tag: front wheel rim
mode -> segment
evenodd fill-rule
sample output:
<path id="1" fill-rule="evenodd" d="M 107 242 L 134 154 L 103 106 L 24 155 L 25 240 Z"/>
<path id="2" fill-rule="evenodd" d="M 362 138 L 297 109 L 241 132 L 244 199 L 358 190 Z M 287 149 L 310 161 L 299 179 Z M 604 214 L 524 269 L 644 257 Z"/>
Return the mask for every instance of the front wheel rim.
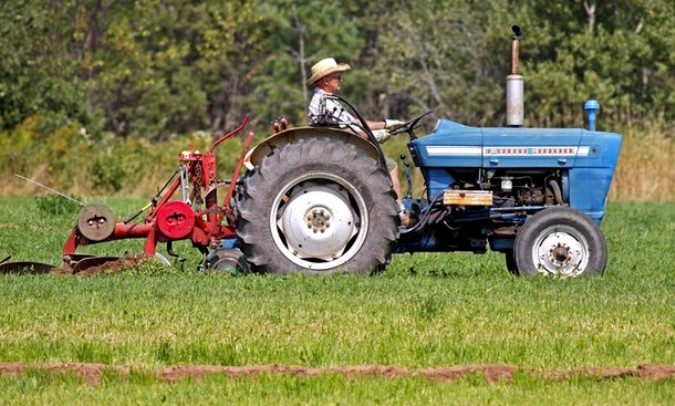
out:
<path id="1" fill-rule="evenodd" d="M 589 248 L 589 244 L 585 236 L 576 229 L 572 227 L 561 225 L 556 225 L 545 229 L 539 235 L 533 246 L 532 253 L 532 259 L 538 272 L 543 274 L 566 277 L 575 277 L 583 273 L 588 265 L 590 255 Z"/>
<path id="2" fill-rule="evenodd" d="M 364 243 L 368 228 L 368 212 L 364 199 L 354 186 L 345 179 L 334 174 L 323 172 L 314 172 L 294 179 L 282 187 L 274 199 L 269 219 L 270 229 L 274 243 L 284 256 L 295 264 L 303 268 L 318 271 L 333 269 L 343 265 L 356 255 Z"/>

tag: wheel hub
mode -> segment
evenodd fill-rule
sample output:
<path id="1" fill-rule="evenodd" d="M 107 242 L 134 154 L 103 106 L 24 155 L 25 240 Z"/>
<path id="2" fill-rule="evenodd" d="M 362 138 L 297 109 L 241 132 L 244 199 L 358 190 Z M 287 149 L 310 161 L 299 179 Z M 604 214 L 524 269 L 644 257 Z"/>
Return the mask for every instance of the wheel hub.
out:
<path id="1" fill-rule="evenodd" d="M 577 235 L 573 229 L 568 230 L 565 228 L 554 228 L 543 234 L 543 236 L 535 246 L 536 262 L 541 273 L 563 276 L 576 276 L 582 272 L 588 261 L 589 254 L 587 250 L 587 245 L 581 236 Z"/>
<path id="2" fill-rule="evenodd" d="M 559 243 L 559 244 L 551 249 L 551 261 L 558 264 L 562 265 L 563 264 L 571 259 L 569 247 L 563 245 Z"/>
<path id="3" fill-rule="evenodd" d="M 277 225 L 284 236 L 293 256 L 302 259 L 311 258 L 330 261 L 340 257 L 344 252 L 353 236 L 358 232 L 358 226 L 355 215 L 346 196 L 334 188 L 326 186 L 307 186 L 294 191 L 280 214 Z"/>
<path id="4" fill-rule="evenodd" d="M 307 227 L 311 229 L 314 233 L 321 232 L 325 232 L 330 226 L 330 213 L 322 208 L 312 208 L 308 213 L 306 218 L 307 222 Z"/>

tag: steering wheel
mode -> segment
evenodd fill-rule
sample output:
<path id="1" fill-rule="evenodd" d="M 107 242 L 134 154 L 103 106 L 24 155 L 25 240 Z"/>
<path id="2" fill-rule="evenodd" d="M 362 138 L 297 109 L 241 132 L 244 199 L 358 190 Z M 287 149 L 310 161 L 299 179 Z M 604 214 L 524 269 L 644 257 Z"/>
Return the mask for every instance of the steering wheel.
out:
<path id="1" fill-rule="evenodd" d="M 414 129 L 418 127 L 418 124 L 420 120 L 433 112 L 434 111 L 430 110 L 429 111 L 414 117 L 410 119 L 404 123 L 391 129 L 390 132 L 391 135 L 396 135 L 402 133 L 409 133 L 414 138 L 414 132 L 413 134 Z"/>

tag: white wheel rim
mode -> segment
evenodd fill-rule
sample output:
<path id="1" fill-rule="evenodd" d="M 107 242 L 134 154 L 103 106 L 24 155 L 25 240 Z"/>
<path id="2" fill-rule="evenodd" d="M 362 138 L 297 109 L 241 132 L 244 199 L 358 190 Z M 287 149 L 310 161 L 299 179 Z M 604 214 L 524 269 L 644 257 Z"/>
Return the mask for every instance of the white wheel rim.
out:
<path id="1" fill-rule="evenodd" d="M 545 229 L 539 235 L 533 246 L 532 253 L 532 259 L 538 271 L 543 274 L 567 277 L 575 277 L 580 275 L 585 271 L 589 261 L 589 244 L 586 238 L 575 228 L 563 225 L 556 225 Z"/>
<path id="2" fill-rule="evenodd" d="M 314 172 L 295 179 L 282 187 L 273 202 L 269 220 L 272 236 L 275 244 L 285 257 L 295 264 L 307 269 L 321 271 L 339 267 L 354 257 L 364 243 L 368 228 L 367 208 L 363 199 L 351 183 L 336 175 L 323 172 Z"/>

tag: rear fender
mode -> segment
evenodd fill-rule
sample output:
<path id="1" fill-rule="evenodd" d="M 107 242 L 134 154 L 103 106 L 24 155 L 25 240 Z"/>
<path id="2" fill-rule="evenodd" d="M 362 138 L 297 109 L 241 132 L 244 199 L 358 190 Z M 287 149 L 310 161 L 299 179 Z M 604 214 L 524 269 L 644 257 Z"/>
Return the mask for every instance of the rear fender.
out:
<path id="1" fill-rule="evenodd" d="M 258 166 L 264 157 L 268 155 L 271 151 L 282 146 L 302 138 L 309 138 L 321 136 L 326 136 L 335 137 L 335 142 L 349 143 L 364 151 L 375 159 L 378 159 L 378 150 L 373 144 L 357 135 L 352 132 L 334 128 L 322 127 L 293 127 L 275 134 L 267 138 L 250 150 L 245 159 L 244 163 L 248 169 Z"/>

